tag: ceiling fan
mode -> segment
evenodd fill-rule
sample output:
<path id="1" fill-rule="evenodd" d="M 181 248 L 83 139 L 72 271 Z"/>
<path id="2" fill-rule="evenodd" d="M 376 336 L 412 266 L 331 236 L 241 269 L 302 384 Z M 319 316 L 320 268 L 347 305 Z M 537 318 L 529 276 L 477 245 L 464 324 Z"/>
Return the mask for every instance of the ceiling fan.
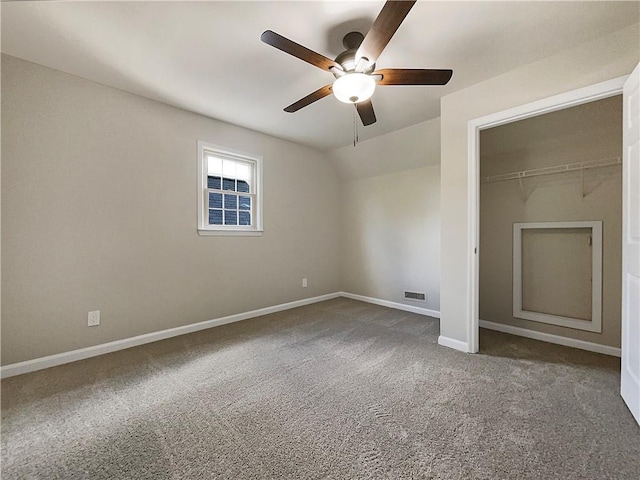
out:
<path id="1" fill-rule="evenodd" d="M 354 104 L 363 124 L 367 126 L 376 122 L 376 116 L 370 99 L 374 92 L 376 85 L 446 85 L 454 72 L 449 69 L 386 69 L 374 70 L 376 61 L 417 0 L 407 1 L 397 1 L 391 0 L 386 2 L 371 28 L 365 36 L 358 32 L 349 32 L 343 39 L 343 45 L 347 49 L 332 60 L 270 30 L 265 31 L 260 37 L 263 42 L 328 72 L 335 76 L 333 83 L 324 86 L 285 108 L 284 112 L 293 113 L 332 93 L 341 102 Z"/>

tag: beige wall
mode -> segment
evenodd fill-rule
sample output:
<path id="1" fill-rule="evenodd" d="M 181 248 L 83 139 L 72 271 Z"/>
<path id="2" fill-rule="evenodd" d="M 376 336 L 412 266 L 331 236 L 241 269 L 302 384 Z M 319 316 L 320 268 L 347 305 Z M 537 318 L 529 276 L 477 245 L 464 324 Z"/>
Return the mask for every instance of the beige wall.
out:
<path id="1" fill-rule="evenodd" d="M 630 73 L 639 59 L 639 25 L 632 26 L 548 58 L 529 64 L 443 98 L 441 104 L 441 229 L 441 335 L 466 343 L 468 339 L 469 299 L 469 275 L 468 254 L 474 246 L 469 244 L 468 217 L 468 121 L 493 113 Z"/>
<path id="2" fill-rule="evenodd" d="M 197 115 L 8 56 L 2 56 L 2 365 L 332 292 L 339 290 L 338 180 L 328 157 L 311 149 Z M 197 235 L 196 146 L 198 139 L 264 156 L 264 235 L 260 237 L 201 237 Z M 102 312 L 102 326 L 87 328 L 87 311 L 96 309 Z M 301 289 L 301 277 L 308 277 L 309 288 Z"/>
<path id="3" fill-rule="evenodd" d="M 582 180 L 579 172 L 524 179 L 523 184 L 528 199 L 523 201 L 518 180 L 480 184 L 480 319 L 615 347 L 620 347 L 621 283 L 621 198 L 621 166 L 585 171 L 585 198 L 582 191 Z M 513 224 L 518 222 L 581 221 L 603 221 L 603 262 L 602 333 L 589 332 L 516 318 L 512 316 L 512 284 Z M 480 169 L 482 177 L 550 166 L 600 160 L 622 156 L 622 104 L 620 96 L 602 100 L 483 131 L 480 136 Z M 544 258 L 551 265 L 544 283 L 554 292 L 541 299 L 540 306 L 550 312 L 563 312 L 569 307 L 574 315 L 590 318 L 591 285 L 589 275 L 585 278 L 583 288 L 577 290 L 555 284 L 562 278 L 576 287 L 581 278 L 566 277 L 566 267 L 571 261 L 570 255 L 579 251 L 576 244 L 562 254 L 562 258 L 552 258 L 550 249 L 544 250 Z M 566 297 L 558 295 L 554 305 L 554 297 L 564 289 L 588 300 L 572 306 Z M 591 254 L 585 238 L 580 238 L 589 260 Z"/>
<path id="4" fill-rule="evenodd" d="M 340 177 L 347 180 L 384 175 L 390 173 L 440 164 L 440 119 L 436 118 L 361 142 L 354 149 L 352 145 L 333 150 L 330 154 Z"/>
<path id="5" fill-rule="evenodd" d="M 439 311 L 440 304 L 439 291 L 439 266 L 440 238 L 439 195 L 440 167 L 436 165 L 342 183 L 342 258 L 341 269 L 343 290 L 347 292 Z M 404 290 L 427 293 L 427 303 L 404 300 Z"/>

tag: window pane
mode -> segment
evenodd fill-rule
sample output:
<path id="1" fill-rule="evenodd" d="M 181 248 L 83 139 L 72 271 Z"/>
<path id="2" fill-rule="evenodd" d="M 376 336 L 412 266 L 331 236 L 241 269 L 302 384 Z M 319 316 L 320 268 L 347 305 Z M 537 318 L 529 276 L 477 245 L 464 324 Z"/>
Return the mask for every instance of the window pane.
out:
<path id="1" fill-rule="evenodd" d="M 250 165 L 246 163 L 242 163 L 238 162 L 236 168 L 236 172 L 235 177 L 240 180 L 249 180 L 250 177 L 251 167 Z"/>
<path id="2" fill-rule="evenodd" d="M 222 225 L 222 210 L 218 210 L 210 209 L 209 212 L 209 224 L 212 225 Z"/>
<path id="3" fill-rule="evenodd" d="M 234 191 L 236 190 L 235 179 L 228 178 L 224 178 L 223 181 L 223 190 L 229 190 Z"/>
<path id="4" fill-rule="evenodd" d="M 228 195 L 224 195 L 224 208 L 227 209 L 237 209 L 237 201 L 238 199 L 236 195 L 232 195 L 226 194 Z"/>
<path id="5" fill-rule="evenodd" d="M 222 159 L 216 157 L 211 155 L 206 156 L 207 161 L 207 165 L 208 175 L 216 175 L 214 174 L 221 175 L 222 173 Z"/>
<path id="6" fill-rule="evenodd" d="M 217 176 L 213 176 L 209 175 L 208 178 L 207 187 L 213 189 L 221 189 L 221 177 Z"/>
<path id="7" fill-rule="evenodd" d="M 222 197 L 223 195 L 219 193 L 211 193 L 210 191 L 209 196 L 209 208 L 217 208 L 221 209 L 222 207 Z"/>
<path id="8" fill-rule="evenodd" d="M 250 192 L 250 188 L 248 182 L 244 180 L 238 180 L 237 183 L 237 191 L 239 192 L 248 193 Z"/>
<path id="9" fill-rule="evenodd" d="M 239 199 L 239 209 L 242 210 L 250 210 L 251 206 L 251 197 L 245 196 L 240 196 Z"/>
<path id="10" fill-rule="evenodd" d="M 222 172 L 225 177 L 236 178 L 237 178 L 237 162 L 232 160 L 226 159 L 225 159 L 223 163 L 223 165 Z"/>
<path id="11" fill-rule="evenodd" d="M 239 214 L 239 225 L 250 225 L 251 223 L 251 215 L 249 211 L 240 211 Z"/>
<path id="12" fill-rule="evenodd" d="M 224 224 L 227 225 L 237 225 L 237 212 L 234 210 L 224 210 L 224 217 L 225 221 Z"/>

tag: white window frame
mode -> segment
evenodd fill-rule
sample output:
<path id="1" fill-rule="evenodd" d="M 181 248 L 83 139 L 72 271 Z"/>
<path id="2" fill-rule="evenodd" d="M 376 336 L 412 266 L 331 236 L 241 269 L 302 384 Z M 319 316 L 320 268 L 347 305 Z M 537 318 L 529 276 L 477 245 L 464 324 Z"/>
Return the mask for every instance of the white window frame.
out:
<path id="1" fill-rule="evenodd" d="M 571 222 L 552 222 L 514 223 L 513 228 L 513 317 L 581 330 L 602 333 L 602 221 L 573 221 Z M 524 310 L 522 303 L 522 229 L 560 229 L 562 228 L 570 229 L 577 228 L 590 228 L 592 232 L 592 317 L 590 321 L 568 317 Z"/>
<path id="2" fill-rule="evenodd" d="M 198 234 L 204 236 L 261 236 L 263 231 L 262 220 L 262 156 L 235 150 L 198 140 Z M 206 159 L 206 154 L 212 154 L 221 157 L 253 164 L 253 184 L 255 191 L 250 193 L 252 199 L 252 225 L 247 226 L 233 225 L 209 225 L 208 220 L 209 209 L 208 204 L 208 167 Z"/>

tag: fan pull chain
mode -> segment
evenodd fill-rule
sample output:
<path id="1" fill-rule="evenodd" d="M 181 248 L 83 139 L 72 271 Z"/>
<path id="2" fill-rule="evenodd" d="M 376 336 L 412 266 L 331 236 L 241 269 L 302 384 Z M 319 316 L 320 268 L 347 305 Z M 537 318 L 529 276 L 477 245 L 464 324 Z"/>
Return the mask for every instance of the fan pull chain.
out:
<path id="1" fill-rule="evenodd" d="M 355 149 L 356 145 L 356 120 L 355 115 L 356 113 L 354 109 L 353 116 L 353 146 Z"/>
<path id="2" fill-rule="evenodd" d="M 357 143 L 359 143 L 359 140 L 357 126 L 357 116 L 356 114 L 357 112 L 354 108 L 354 118 L 353 122 L 354 128 L 354 136 L 353 145 L 355 149 Z"/>

